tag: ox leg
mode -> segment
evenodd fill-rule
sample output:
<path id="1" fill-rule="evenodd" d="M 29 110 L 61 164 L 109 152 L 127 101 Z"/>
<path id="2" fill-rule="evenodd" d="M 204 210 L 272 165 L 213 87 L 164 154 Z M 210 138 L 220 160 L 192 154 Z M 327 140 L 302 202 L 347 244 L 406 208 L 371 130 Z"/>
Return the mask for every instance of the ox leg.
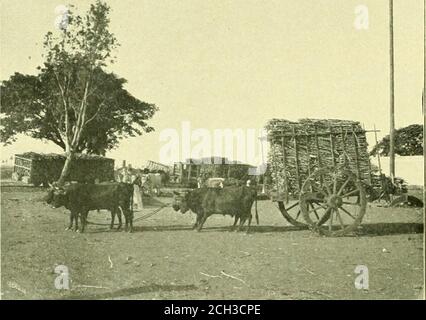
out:
<path id="1" fill-rule="evenodd" d="M 128 209 L 129 221 L 129 232 L 132 233 L 133 231 L 133 211 L 129 210 Z"/>
<path id="2" fill-rule="evenodd" d="M 234 218 L 234 222 L 232 226 L 231 227 L 230 231 L 236 230 L 235 229 L 235 228 L 237 224 L 239 219 L 238 215 L 237 214 Z"/>
<path id="3" fill-rule="evenodd" d="M 133 231 L 133 222 L 132 215 L 128 210 L 125 215 L 125 231 L 132 233 Z"/>
<path id="4" fill-rule="evenodd" d="M 131 210 L 127 209 L 125 209 L 123 213 L 124 213 L 125 219 L 125 231 L 132 232 L 133 232 L 133 212 Z M 120 209 L 122 208 L 120 207 L 119 207 Z"/>
<path id="5" fill-rule="evenodd" d="M 70 221 L 68 227 L 67 226 L 66 230 L 72 230 L 74 219 L 74 214 L 71 210 L 70 215 Z"/>
<path id="6" fill-rule="evenodd" d="M 197 230 L 199 232 L 201 231 L 204 224 L 207 219 L 208 215 L 206 212 L 202 217 L 198 225 Z"/>
<path id="7" fill-rule="evenodd" d="M 118 217 L 119 223 L 117 229 L 118 230 L 120 230 L 122 226 L 122 215 L 120 210 L 116 210 L 116 213 Z"/>
<path id="8" fill-rule="evenodd" d="M 196 220 L 193 226 L 192 225 L 192 230 L 195 230 L 197 228 L 198 224 L 198 215 L 196 219 Z"/>
<path id="9" fill-rule="evenodd" d="M 196 214 L 196 220 L 192 228 L 192 230 L 195 230 L 200 223 L 201 220 L 203 215 L 201 214 Z"/>
<path id="10" fill-rule="evenodd" d="M 127 231 L 128 231 L 129 221 L 128 210 L 123 210 L 122 206 L 120 204 L 117 211 L 119 216 L 119 220 L 121 220 L 121 214 L 124 215 L 125 221 L 125 226 L 124 230 Z"/>
<path id="11" fill-rule="evenodd" d="M 246 231 L 247 235 L 249 233 L 252 219 L 252 215 L 250 212 L 248 220 L 248 226 Z"/>
<path id="12" fill-rule="evenodd" d="M 122 225 L 122 215 L 124 215 L 126 219 L 126 228 L 125 228 L 127 231 L 127 220 L 126 215 L 123 211 L 121 207 L 122 206 L 119 206 L 115 208 L 115 213 L 118 217 L 119 223 L 117 229 L 117 231 L 121 229 Z"/>
<path id="13" fill-rule="evenodd" d="M 116 212 L 115 209 L 112 209 L 111 212 L 111 218 L 110 229 L 113 229 Z"/>
<path id="14" fill-rule="evenodd" d="M 79 232 L 78 220 L 79 214 L 77 211 L 75 214 L 74 212 L 74 219 L 75 223 L 74 230 L 75 232 Z"/>
<path id="15" fill-rule="evenodd" d="M 240 223 L 238 227 L 237 231 L 241 231 L 241 229 L 245 223 L 245 222 L 247 218 L 245 216 L 241 218 L 240 219 Z"/>
<path id="16" fill-rule="evenodd" d="M 83 211 L 83 213 L 82 211 L 80 215 L 81 225 L 81 233 L 83 233 L 85 229 L 86 225 L 86 220 L 88 213 L 88 211 Z"/>

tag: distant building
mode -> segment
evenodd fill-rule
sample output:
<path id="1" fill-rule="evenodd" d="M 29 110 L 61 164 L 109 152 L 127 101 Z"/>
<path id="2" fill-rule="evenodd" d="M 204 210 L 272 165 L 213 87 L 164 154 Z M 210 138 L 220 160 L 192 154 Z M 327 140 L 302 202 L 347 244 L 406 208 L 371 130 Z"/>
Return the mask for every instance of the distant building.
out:
<path id="1" fill-rule="evenodd" d="M 116 181 L 125 182 L 132 182 L 133 179 L 138 176 L 141 177 L 145 177 L 152 174 L 161 174 L 162 180 L 164 182 L 168 182 L 170 175 L 173 169 L 172 167 L 154 161 L 148 160 L 146 164 L 143 168 L 133 168 L 131 164 L 126 164 L 126 160 L 123 160 L 122 166 L 115 170 L 115 177 Z"/>
<path id="2" fill-rule="evenodd" d="M 171 173 L 173 169 L 171 166 L 165 165 L 161 163 L 150 160 L 148 160 L 143 168 L 149 170 L 149 172 L 158 172 L 162 171 L 166 173 Z"/>

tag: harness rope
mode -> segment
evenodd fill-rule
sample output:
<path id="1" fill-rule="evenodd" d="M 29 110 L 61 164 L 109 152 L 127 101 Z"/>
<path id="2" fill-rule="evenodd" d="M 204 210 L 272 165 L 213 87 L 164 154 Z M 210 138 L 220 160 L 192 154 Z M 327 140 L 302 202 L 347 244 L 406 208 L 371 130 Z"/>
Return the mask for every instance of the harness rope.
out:
<path id="1" fill-rule="evenodd" d="M 168 204 L 164 204 L 164 205 L 156 209 L 151 212 L 145 214 L 137 218 L 133 219 L 133 222 L 144 220 L 153 216 L 169 205 Z M 87 225 L 88 224 L 95 225 L 109 226 L 111 224 L 101 223 L 97 223 L 91 222 L 88 220 L 86 220 Z M 122 211 L 121 208 L 120 206 L 120 211 Z"/>

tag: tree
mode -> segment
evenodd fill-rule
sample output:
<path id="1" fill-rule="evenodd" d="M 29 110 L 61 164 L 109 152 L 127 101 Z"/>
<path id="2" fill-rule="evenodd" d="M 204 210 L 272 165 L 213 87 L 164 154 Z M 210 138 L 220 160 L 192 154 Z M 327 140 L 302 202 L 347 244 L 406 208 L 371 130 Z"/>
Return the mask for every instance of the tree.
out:
<path id="1" fill-rule="evenodd" d="M 44 44 L 46 51 L 44 66 L 39 68 L 40 72 L 35 76 L 16 73 L 1 84 L 2 116 L 1 141 L 6 144 L 15 141 L 17 133 L 23 133 L 38 139 L 46 139 L 60 146 L 66 153 L 67 157 L 58 183 L 63 185 L 76 153 L 84 152 L 104 155 L 106 151 L 116 146 L 120 139 L 149 132 L 153 130 L 146 122 L 159 109 L 154 105 L 140 101 L 124 89 L 125 80 L 104 70 L 108 63 L 114 63 L 112 53 L 118 45 L 115 36 L 108 31 L 110 9 L 104 2 L 98 1 L 91 5 L 86 15 L 82 17 L 68 10 L 58 36 L 49 31 L 46 35 Z"/>
<path id="2" fill-rule="evenodd" d="M 413 124 L 395 131 L 395 153 L 401 156 L 423 155 L 423 126 L 418 124 Z M 387 134 L 373 149 L 369 154 L 374 156 L 378 153 L 383 156 L 388 156 L 390 148 L 390 138 Z"/>

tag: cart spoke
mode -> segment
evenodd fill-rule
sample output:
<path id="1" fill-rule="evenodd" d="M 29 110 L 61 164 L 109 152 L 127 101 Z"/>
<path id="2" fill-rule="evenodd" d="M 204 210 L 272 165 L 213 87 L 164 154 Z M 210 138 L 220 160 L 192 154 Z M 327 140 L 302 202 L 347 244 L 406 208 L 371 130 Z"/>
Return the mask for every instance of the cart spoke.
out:
<path id="1" fill-rule="evenodd" d="M 320 203 L 319 203 L 315 201 L 311 202 L 314 203 L 323 209 L 327 210 L 329 208 L 325 206 Z"/>
<path id="2" fill-rule="evenodd" d="M 339 209 L 337 208 L 335 209 L 336 213 L 336 217 L 337 216 L 341 226 L 342 230 L 344 229 L 344 225 L 343 220 L 339 212 Z"/>
<path id="3" fill-rule="evenodd" d="M 301 212 L 300 208 L 298 211 L 295 219 L 297 220 L 299 217 Z"/>
<path id="4" fill-rule="evenodd" d="M 326 184 L 324 185 L 327 191 L 327 195 L 331 195 L 332 193 L 328 185 Z"/>
<path id="5" fill-rule="evenodd" d="M 357 189 L 353 190 L 341 196 L 343 198 L 344 198 L 357 193 L 361 190 L 360 189 Z"/>
<path id="6" fill-rule="evenodd" d="M 340 207 L 341 211 L 342 210 L 347 214 L 353 219 L 355 220 L 356 218 L 348 211 L 343 207 Z"/>
<path id="7" fill-rule="evenodd" d="M 350 178 L 348 178 L 340 188 L 337 194 L 337 195 L 341 195 L 344 190 L 344 189 L 349 182 L 350 182 Z"/>
<path id="8" fill-rule="evenodd" d="M 319 203 L 325 203 L 325 200 L 322 198 L 317 197 L 314 195 L 309 195 L 309 196 L 308 200 L 315 203 L 319 205 Z"/>
<path id="9" fill-rule="evenodd" d="M 334 175 L 333 180 L 333 194 L 336 194 L 337 190 L 337 175 Z"/>
<path id="10" fill-rule="evenodd" d="M 278 201 L 278 207 L 281 213 L 286 220 L 290 223 L 296 226 L 305 226 L 306 224 L 299 219 L 298 219 L 301 214 L 300 204 L 301 206 L 302 204 L 298 201 L 297 201 L 290 206 L 286 208 L 284 204 L 281 200 L 279 203 Z M 299 207 L 296 206 L 299 205 Z"/>
<path id="11" fill-rule="evenodd" d="M 328 208 L 325 212 L 323 216 L 321 218 L 317 223 L 317 225 L 321 225 L 329 219 L 330 215 L 331 208 Z"/>
<path id="12" fill-rule="evenodd" d="M 308 213 L 310 213 L 318 209 L 319 208 L 314 208 L 311 202 L 310 204 L 313 209 L 309 210 Z M 319 207 L 320 207 L 326 210 L 329 208 L 325 205 L 319 204 L 318 203 Z"/>
<path id="13" fill-rule="evenodd" d="M 312 203 L 310 203 L 311 208 L 312 206 L 313 212 L 314 212 L 317 219 L 317 220 L 321 220 L 320 219 L 316 210 Z"/>
<path id="14" fill-rule="evenodd" d="M 333 211 L 335 211 L 331 209 L 330 212 L 329 226 L 329 230 L 330 232 L 332 231 L 333 217 Z"/>
<path id="15" fill-rule="evenodd" d="M 287 208 L 285 209 L 288 211 L 297 206 L 298 204 L 299 206 L 299 201 L 295 202 L 294 204 Z"/>

